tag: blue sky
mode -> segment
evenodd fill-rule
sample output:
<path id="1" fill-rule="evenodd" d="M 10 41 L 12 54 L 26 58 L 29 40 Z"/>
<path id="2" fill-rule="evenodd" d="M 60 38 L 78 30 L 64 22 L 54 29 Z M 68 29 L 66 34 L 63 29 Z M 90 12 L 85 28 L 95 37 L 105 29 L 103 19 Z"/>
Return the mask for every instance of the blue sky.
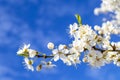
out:
<path id="1" fill-rule="evenodd" d="M 0 0 L 0 80 L 117 80 L 120 78 L 119 73 L 120 75 L 120 68 L 112 64 L 107 65 L 99 69 L 94 69 L 89 66 L 89 65 L 83 63 L 79 64 L 77 69 L 73 66 L 69 67 L 64 64 L 60 61 L 56 62 L 57 66 L 56 68 L 49 70 L 43 70 L 39 72 L 35 72 L 27 71 L 22 64 L 23 58 L 20 57 L 16 55 L 16 53 L 19 47 L 25 43 L 30 43 L 32 47 L 33 48 L 39 51 L 41 51 L 49 54 L 50 52 L 47 48 L 46 46 L 49 41 L 54 42 L 56 46 L 57 45 L 61 43 L 63 44 L 67 44 L 71 43 L 71 39 L 68 33 L 68 30 L 69 24 L 72 24 L 77 21 L 73 15 L 77 13 L 81 15 L 83 24 L 88 24 L 91 26 L 97 25 L 95 24 L 101 25 L 103 15 L 97 16 L 93 15 L 93 11 L 95 7 L 99 7 L 101 2 L 100 0 L 49 0 Z M 119 39 L 114 38 L 113 40 L 118 41 Z"/>

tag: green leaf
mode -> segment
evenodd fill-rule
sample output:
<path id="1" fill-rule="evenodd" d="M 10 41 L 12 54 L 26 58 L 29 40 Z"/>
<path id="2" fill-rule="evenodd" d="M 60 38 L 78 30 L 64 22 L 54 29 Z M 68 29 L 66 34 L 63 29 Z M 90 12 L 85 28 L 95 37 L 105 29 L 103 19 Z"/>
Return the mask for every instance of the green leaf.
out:
<path id="1" fill-rule="evenodd" d="M 80 26 L 82 25 L 82 23 L 81 16 L 79 14 L 75 14 L 75 16 Z"/>

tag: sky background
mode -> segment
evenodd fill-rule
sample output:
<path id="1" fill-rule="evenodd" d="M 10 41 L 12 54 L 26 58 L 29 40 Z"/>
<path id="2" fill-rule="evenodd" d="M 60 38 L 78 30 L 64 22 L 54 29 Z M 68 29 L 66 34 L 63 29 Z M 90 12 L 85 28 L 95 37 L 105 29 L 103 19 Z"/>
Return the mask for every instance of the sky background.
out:
<path id="1" fill-rule="evenodd" d="M 72 40 L 69 35 L 68 33 L 69 29 L 69 25 L 75 23 L 73 22 L 77 22 L 74 16 L 77 13 L 81 15 L 83 24 L 88 24 L 91 26 L 97 25 L 101 25 L 103 15 L 95 16 L 93 13 L 95 7 L 99 7 L 101 2 L 100 0 L 0 0 L 0 80 L 116 80 L 120 79 L 120 68 L 112 64 L 107 65 L 99 69 L 95 69 L 91 68 L 88 64 L 81 63 L 81 64 L 77 66 L 77 70 L 74 66 L 69 67 L 64 64 L 60 61 L 56 62 L 57 66 L 58 67 L 48 70 L 43 70 L 39 72 L 32 72 L 25 69 L 24 68 L 22 61 L 23 61 L 23 58 L 16 55 L 17 50 L 18 51 L 19 47 L 23 45 L 25 43 L 30 43 L 32 48 L 45 53 L 49 54 L 50 52 L 51 51 L 47 50 L 47 46 L 46 46 L 49 41 L 55 43 L 56 47 L 59 44 L 68 44 L 72 42 Z M 120 39 L 113 36 L 112 40 L 118 41 Z"/>

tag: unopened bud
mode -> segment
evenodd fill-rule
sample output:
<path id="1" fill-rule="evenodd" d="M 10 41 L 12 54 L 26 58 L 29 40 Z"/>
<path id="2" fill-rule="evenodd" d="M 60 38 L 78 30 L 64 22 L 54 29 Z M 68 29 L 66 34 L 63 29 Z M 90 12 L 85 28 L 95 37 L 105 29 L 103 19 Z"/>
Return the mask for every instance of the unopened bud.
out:
<path id="1" fill-rule="evenodd" d="M 50 42 L 49 42 L 47 46 L 49 50 L 50 49 L 54 49 L 54 44 Z"/>
<path id="2" fill-rule="evenodd" d="M 42 65 L 38 65 L 36 68 L 37 71 L 40 71 L 42 69 Z"/>
<path id="3" fill-rule="evenodd" d="M 83 58 L 83 62 L 87 62 L 88 61 L 87 58 Z"/>

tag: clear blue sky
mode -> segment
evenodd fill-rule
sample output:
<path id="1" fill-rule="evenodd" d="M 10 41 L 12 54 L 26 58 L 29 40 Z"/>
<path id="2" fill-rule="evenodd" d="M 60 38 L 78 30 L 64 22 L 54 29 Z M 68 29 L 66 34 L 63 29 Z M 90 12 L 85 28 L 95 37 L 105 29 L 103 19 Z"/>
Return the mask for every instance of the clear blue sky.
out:
<path id="1" fill-rule="evenodd" d="M 83 24 L 88 24 L 92 26 L 97 25 L 95 24 L 101 25 L 103 15 L 97 16 L 96 17 L 93 13 L 94 8 L 100 6 L 100 0 L 0 0 L 0 80 L 119 80 L 120 78 L 120 68 L 112 64 L 108 65 L 105 66 L 100 69 L 93 69 L 88 65 L 83 63 L 79 64 L 77 69 L 73 66 L 69 67 L 64 64 L 60 61 L 56 62 L 57 66 L 56 68 L 49 70 L 43 70 L 39 72 L 35 72 L 27 71 L 22 64 L 23 58 L 16 55 L 16 53 L 19 47 L 25 43 L 30 43 L 32 47 L 33 48 L 39 51 L 41 51 L 49 54 L 50 52 L 47 48 L 46 46 L 49 41 L 53 42 L 57 45 L 61 43 L 66 44 L 71 43 L 71 41 L 70 37 L 68 33 L 68 28 L 69 24 L 73 24 L 76 20 L 74 16 L 76 13 L 80 14 L 82 18 Z M 115 38 L 113 40 L 117 41 L 119 40 Z"/>

